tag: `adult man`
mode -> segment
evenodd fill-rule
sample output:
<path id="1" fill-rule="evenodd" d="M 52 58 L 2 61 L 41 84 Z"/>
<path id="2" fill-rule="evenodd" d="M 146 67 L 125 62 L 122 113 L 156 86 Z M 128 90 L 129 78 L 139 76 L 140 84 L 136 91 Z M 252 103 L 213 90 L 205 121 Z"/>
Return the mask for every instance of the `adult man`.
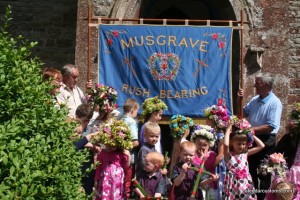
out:
<path id="1" fill-rule="evenodd" d="M 265 148 L 260 152 L 249 157 L 249 169 L 256 189 L 258 189 L 258 177 L 260 180 L 260 190 L 265 190 L 269 189 L 271 178 L 271 176 L 257 176 L 257 168 L 263 158 L 273 153 L 275 148 L 275 138 L 278 131 L 280 127 L 280 121 L 282 110 L 282 105 L 279 99 L 272 91 L 274 81 L 274 77 L 269 73 L 259 73 L 256 77 L 254 86 L 256 89 L 257 96 L 253 97 L 246 105 L 244 108 L 245 115 L 252 126 L 256 136 L 264 142 Z M 258 199 L 264 199 L 265 193 L 262 192 L 257 194 Z M 244 91 L 241 88 L 238 95 L 242 97 L 244 95 Z"/>
<path id="2" fill-rule="evenodd" d="M 84 94 L 80 88 L 76 86 L 78 79 L 79 75 L 79 71 L 77 67 L 75 65 L 71 64 L 66 64 L 62 69 L 61 71 L 63 76 L 63 84 L 60 88 L 60 91 L 57 97 L 58 101 L 62 103 L 66 104 L 70 111 L 68 116 L 72 118 L 75 118 L 75 112 L 78 106 L 82 104 L 86 99 L 85 95 Z M 90 80 L 87 84 L 87 88 L 92 86 L 92 82 Z"/>

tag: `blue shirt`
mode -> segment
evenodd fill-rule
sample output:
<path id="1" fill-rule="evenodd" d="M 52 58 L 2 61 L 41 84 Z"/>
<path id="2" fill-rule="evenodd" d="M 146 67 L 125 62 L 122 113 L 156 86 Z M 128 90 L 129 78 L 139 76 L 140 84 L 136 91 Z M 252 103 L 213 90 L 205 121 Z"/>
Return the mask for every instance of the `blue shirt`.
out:
<path id="1" fill-rule="evenodd" d="M 282 110 L 282 105 L 280 100 L 276 96 L 276 95 L 271 92 L 270 91 L 269 95 L 262 99 L 258 95 L 252 98 L 247 104 L 244 108 L 244 111 L 248 120 L 253 127 L 256 127 L 264 125 L 268 125 L 273 128 L 272 135 L 276 135 L 277 134 L 280 127 L 280 122 Z"/>

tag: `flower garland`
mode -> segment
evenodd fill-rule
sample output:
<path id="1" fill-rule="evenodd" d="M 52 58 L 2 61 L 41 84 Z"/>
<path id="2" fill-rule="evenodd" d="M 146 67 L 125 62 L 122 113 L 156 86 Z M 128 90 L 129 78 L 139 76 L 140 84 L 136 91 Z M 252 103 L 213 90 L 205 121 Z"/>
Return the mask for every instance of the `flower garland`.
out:
<path id="1" fill-rule="evenodd" d="M 194 141 L 198 137 L 196 136 L 201 136 L 207 139 L 209 142 L 210 147 L 213 147 L 216 140 L 216 134 L 215 129 L 208 125 L 195 125 L 193 130 L 192 133 L 191 140 Z"/>
<path id="2" fill-rule="evenodd" d="M 295 104 L 294 102 L 291 112 L 289 114 L 289 124 L 291 128 L 294 128 L 299 127 L 300 121 L 300 102 L 296 102 Z"/>
<path id="3" fill-rule="evenodd" d="M 258 174 L 266 175 L 269 174 L 273 175 L 278 176 L 281 178 L 286 178 L 288 168 L 287 165 L 286 161 L 281 153 L 272 153 L 268 158 L 264 158 L 259 166 L 257 170 Z"/>
<path id="4" fill-rule="evenodd" d="M 223 105 L 224 101 L 223 99 L 219 99 L 217 105 L 214 105 L 205 109 L 204 112 L 205 117 L 207 117 L 214 122 L 217 127 L 221 129 L 225 129 L 229 125 L 230 121 L 230 117 L 228 114 L 227 108 L 224 106 Z"/>
<path id="5" fill-rule="evenodd" d="M 172 137 L 175 138 L 182 138 L 183 135 L 189 127 L 193 126 L 194 124 L 193 120 L 191 118 L 183 116 L 184 115 L 173 115 L 171 119 L 171 124 L 169 125 L 171 130 Z"/>
<path id="6" fill-rule="evenodd" d="M 98 105 L 100 110 L 105 111 L 111 111 L 114 109 L 115 103 L 117 99 L 117 92 L 114 88 L 110 86 L 106 86 L 101 84 L 97 84 L 95 88 L 96 89 L 90 89 L 88 92 L 88 100 L 93 102 L 96 105 Z"/>
<path id="7" fill-rule="evenodd" d="M 122 149 L 131 149 L 133 148 L 132 143 L 132 139 L 130 130 L 127 124 L 121 120 L 113 120 L 111 124 L 105 124 L 100 127 L 100 130 L 96 136 L 94 137 L 93 142 L 94 142 L 110 146 L 115 147 Z"/>
<path id="8" fill-rule="evenodd" d="M 245 118 L 240 119 L 236 116 L 232 116 L 232 122 L 233 124 L 232 129 L 232 133 L 230 134 L 245 134 L 247 137 L 247 146 L 250 147 L 251 147 L 254 141 L 254 136 L 253 138 L 254 132 L 251 125 L 250 124 Z"/>
<path id="9" fill-rule="evenodd" d="M 163 110 L 165 109 L 167 110 L 168 108 L 166 104 L 156 96 L 157 97 L 149 98 L 148 98 L 143 102 L 142 107 L 143 110 L 142 115 L 145 116 L 145 115 L 153 113 L 155 111 Z"/>

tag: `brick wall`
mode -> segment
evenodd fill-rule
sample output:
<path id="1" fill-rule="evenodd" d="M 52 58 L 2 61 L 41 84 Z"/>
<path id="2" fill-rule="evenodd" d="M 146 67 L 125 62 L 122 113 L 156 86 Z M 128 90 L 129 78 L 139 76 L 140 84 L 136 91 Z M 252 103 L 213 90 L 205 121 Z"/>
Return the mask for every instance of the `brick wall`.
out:
<path id="1" fill-rule="evenodd" d="M 64 64 L 69 63 L 74 63 L 75 57 L 75 52 L 77 9 L 77 1 L 67 0 L 50 0 L 46 1 L 40 0 L 0 0 L 0 14 L 3 15 L 6 7 L 8 4 L 12 6 L 13 21 L 10 32 L 14 35 L 22 35 L 31 41 L 38 41 L 38 46 L 33 50 L 33 54 L 40 57 L 45 66 L 60 67 Z"/>

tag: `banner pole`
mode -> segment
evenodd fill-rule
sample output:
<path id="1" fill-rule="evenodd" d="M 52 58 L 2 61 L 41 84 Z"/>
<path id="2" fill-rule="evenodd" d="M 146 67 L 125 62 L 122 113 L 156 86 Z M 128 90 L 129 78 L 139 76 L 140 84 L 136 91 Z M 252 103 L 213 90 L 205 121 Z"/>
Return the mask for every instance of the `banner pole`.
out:
<path id="1" fill-rule="evenodd" d="M 91 79 L 90 74 L 91 68 L 90 64 L 91 66 L 91 28 L 92 27 L 88 26 L 88 54 L 87 58 L 88 56 L 87 69 L 87 81 L 89 81 Z M 92 19 L 91 12 L 91 4 L 89 0 L 88 11 L 88 24 L 91 24 L 91 17 Z"/>
<path id="2" fill-rule="evenodd" d="M 244 45 L 243 40 L 244 34 L 243 36 L 244 32 L 244 29 L 243 31 L 244 25 L 244 21 L 243 10 L 240 11 L 241 21 L 241 39 L 240 37 L 241 41 L 240 43 L 241 45 L 241 53 L 240 57 L 241 67 L 240 86 L 241 89 L 244 89 L 244 50 L 243 52 L 244 47 L 243 47 Z M 239 97 L 239 113 L 242 118 L 243 116 L 243 97 Z"/>

